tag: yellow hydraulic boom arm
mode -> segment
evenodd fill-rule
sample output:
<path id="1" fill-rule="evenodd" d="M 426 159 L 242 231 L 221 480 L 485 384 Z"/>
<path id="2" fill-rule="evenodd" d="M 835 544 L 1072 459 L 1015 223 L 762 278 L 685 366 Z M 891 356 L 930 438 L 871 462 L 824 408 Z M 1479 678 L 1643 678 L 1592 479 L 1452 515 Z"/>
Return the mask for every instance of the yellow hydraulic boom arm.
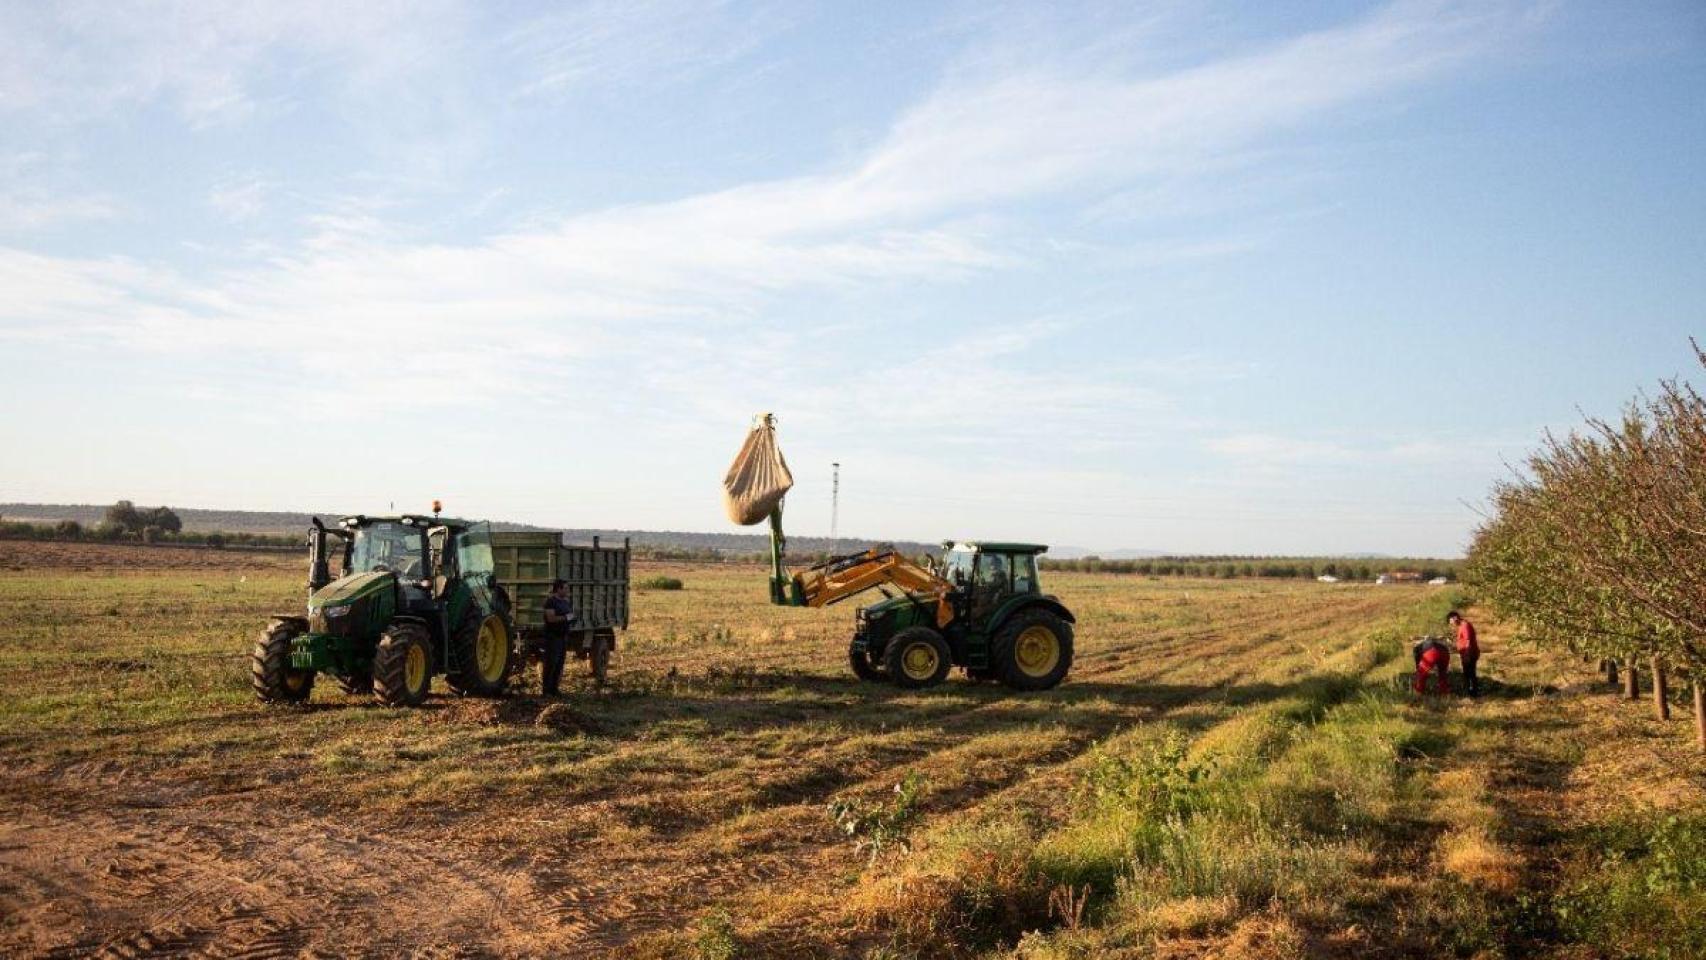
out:
<path id="1" fill-rule="evenodd" d="M 954 618 L 950 582 L 894 550 L 874 548 L 863 553 L 834 558 L 799 572 L 784 572 L 781 562 L 784 539 L 781 532 L 780 507 L 771 515 L 773 572 L 772 601 L 783 605 L 821 607 L 835 604 L 868 590 L 891 585 L 934 607 L 937 628 L 945 628 Z"/>

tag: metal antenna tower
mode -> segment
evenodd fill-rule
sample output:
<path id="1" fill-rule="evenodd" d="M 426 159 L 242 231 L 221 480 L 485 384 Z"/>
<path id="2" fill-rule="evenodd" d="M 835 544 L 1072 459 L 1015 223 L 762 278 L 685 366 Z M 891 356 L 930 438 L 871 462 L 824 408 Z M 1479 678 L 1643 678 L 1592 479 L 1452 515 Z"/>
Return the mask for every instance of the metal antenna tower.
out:
<path id="1" fill-rule="evenodd" d="M 832 540 L 837 539 L 838 519 L 839 484 L 839 462 L 833 462 L 832 467 L 832 511 L 830 536 Z"/>

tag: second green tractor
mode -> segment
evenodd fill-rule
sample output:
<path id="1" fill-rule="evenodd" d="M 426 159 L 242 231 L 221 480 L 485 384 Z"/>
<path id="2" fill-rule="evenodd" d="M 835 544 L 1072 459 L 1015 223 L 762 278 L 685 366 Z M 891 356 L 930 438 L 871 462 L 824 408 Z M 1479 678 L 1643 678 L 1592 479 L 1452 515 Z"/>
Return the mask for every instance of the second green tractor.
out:
<path id="1" fill-rule="evenodd" d="M 251 683 L 262 701 L 299 702 L 308 698 L 318 675 L 331 675 L 346 693 L 371 693 L 384 705 L 415 706 L 427 699 L 433 677 L 442 675 L 455 693 L 493 697 L 506 690 L 516 658 L 509 598 L 494 577 L 490 525 L 434 515 L 352 516 L 329 528 L 316 519 L 310 537 L 310 578 L 306 615 L 276 615 L 256 643 L 251 656 Z M 334 579 L 330 573 L 331 550 L 340 553 L 342 575 Z"/>

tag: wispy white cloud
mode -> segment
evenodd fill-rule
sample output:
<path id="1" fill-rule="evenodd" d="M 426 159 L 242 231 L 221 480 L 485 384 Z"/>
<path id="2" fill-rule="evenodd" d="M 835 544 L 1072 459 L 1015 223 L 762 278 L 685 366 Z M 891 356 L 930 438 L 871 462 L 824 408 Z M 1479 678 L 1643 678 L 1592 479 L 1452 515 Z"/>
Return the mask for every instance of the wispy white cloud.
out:
<path id="1" fill-rule="evenodd" d="M 414 63 L 454 27 L 454 5 L 440 2 L 405 3 L 388 0 L 351 4 L 320 0 L 289 3 L 210 4 L 184 0 L 130 4 L 70 0 L 52 4 L 7 4 L 0 8 L 0 112 L 41 111 L 61 121 L 98 117 L 120 106 L 163 100 L 171 103 L 194 125 L 239 121 L 255 108 L 254 82 L 274 68 L 279 55 L 302 57 L 314 68 L 336 63 L 340 76 L 351 81 L 385 78 Z"/>
<path id="2" fill-rule="evenodd" d="M 59 165 L 43 153 L 31 150 L 0 157 L 0 233 L 20 233 L 77 222 L 110 220 L 120 216 L 121 209 L 118 203 L 106 195 L 79 190 L 56 172 Z"/>
<path id="3" fill-rule="evenodd" d="M 543 359 L 600 355 L 637 364 L 692 335 L 709 344 L 776 337 L 783 326 L 766 312 L 780 296 L 899 280 L 945 282 L 1019 262 L 1035 250 L 1015 237 L 1013 204 L 1070 192 L 1094 199 L 1260 144 L 1263 138 L 1439 75 L 1498 41 L 1501 7 L 1399 3 L 1361 21 L 1163 73 L 1108 61 L 967 67 L 899 119 L 863 156 L 837 169 L 732 187 L 672 201 L 608 208 L 457 243 L 429 242 L 362 203 L 324 212 L 298 249 L 192 279 L 132 261 L 62 259 L 0 249 L 0 276 L 12 280 L 0 314 L 2 337 L 112 338 L 163 351 L 237 351 L 268 357 L 281 391 L 355 372 L 374 401 L 417 409 L 465 401 L 433 386 L 453 369 L 474 395 L 495 398 L 524 387 Z M 169 7 L 169 28 L 133 57 L 160 57 L 160 69 L 105 74 L 92 62 L 47 71 L 49 85 L 93 78 L 94 102 L 167 95 L 195 116 L 229 116 L 248 100 L 245 74 L 268 44 L 290 43 L 342 56 L 397 22 L 400 9 L 380 5 L 353 28 L 323 10 L 243 8 L 240 15 L 219 19 L 200 7 Z M 1132 410 L 1157 401 L 1129 370 L 1088 370 L 1068 386 L 1029 373 L 1010 359 L 1015 347 L 1049 335 L 1047 323 L 970 345 L 988 384 L 1056 406 L 1057 422 L 1100 423 L 1080 416 L 1089 409 Z M 562 82 L 572 82 L 585 37 L 572 18 L 529 50 L 570 63 Z M 87 9 L 66 28 L 128 42 L 140 31 L 135 14 L 107 23 Z M 335 341 L 414 345 L 379 368 L 324 345 Z M 941 382 L 933 364 L 950 358 L 927 355 L 896 367 L 894 387 Z M 216 193 L 209 201 L 237 215 L 257 208 L 263 189 L 257 182 Z M 971 432 L 980 415 L 939 392 L 924 398 Z M 164 57 L 164 45 L 181 41 L 183 57 Z M 59 94 L 23 89 L 25 101 Z M 900 420 L 910 412 L 898 403 L 886 416 Z M 617 30 L 641 29 L 617 16 Z"/>
<path id="4" fill-rule="evenodd" d="M 1350 465 L 1438 467 L 1457 462 L 1472 462 L 1478 465 L 1497 459 L 1498 451 L 1521 445 L 1512 441 L 1457 437 L 1448 425 L 1442 425 L 1435 429 L 1410 428 L 1399 438 L 1373 442 L 1350 442 L 1303 434 L 1244 432 L 1210 437 L 1201 441 L 1201 449 L 1249 469 L 1276 470 L 1313 465 L 1333 467 Z"/>
<path id="5" fill-rule="evenodd" d="M 269 195 L 276 185 L 264 177 L 251 175 L 228 179 L 216 184 L 209 193 L 207 202 L 217 213 L 231 221 L 253 220 L 266 210 Z"/>
<path id="6" fill-rule="evenodd" d="M 521 78 L 517 96 L 564 96 L 619 87 L 664 85 L 691 79 L 710 69 L 738 60 L 790 25 L 790 8 L 786 5 L 738 5 L 722 0 L 594 0 L 584 3 L 562 5 L 509 31 L 498 43 L 505 60 L 515 66 Z"/>

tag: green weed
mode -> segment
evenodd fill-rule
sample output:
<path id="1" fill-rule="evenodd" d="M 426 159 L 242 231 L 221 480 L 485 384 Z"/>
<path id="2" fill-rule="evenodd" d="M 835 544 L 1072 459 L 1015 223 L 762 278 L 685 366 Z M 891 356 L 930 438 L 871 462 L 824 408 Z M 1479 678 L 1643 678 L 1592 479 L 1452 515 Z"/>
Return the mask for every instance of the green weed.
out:
<path id="1" fill-rule="evenodd" d="M 828 803 L 828 813 L 838 830 L 851 839 L 856 850 L 865 854 L 872 863 L 885 852 L 892 850 L 910 850 L 909 835 L 918 817 L 918 800 L 927 780 L 916 771 L 907 774 L 893 789 L 893 797 L 880 803 L 865 803 L 849 799 L 838 799 Z"/>

